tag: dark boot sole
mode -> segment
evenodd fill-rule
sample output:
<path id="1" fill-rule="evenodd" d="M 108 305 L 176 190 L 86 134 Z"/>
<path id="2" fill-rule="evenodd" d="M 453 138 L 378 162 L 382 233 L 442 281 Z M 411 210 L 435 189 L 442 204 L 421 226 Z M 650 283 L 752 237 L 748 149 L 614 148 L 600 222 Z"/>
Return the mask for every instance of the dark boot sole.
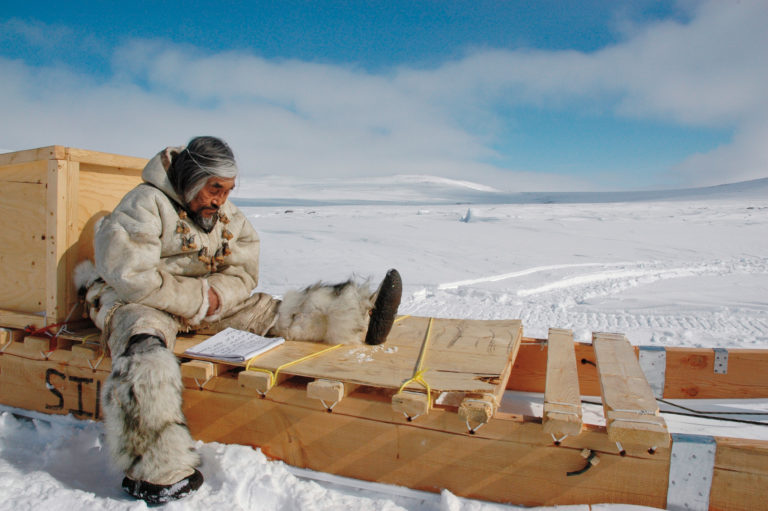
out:
<path id="1" fill-rule="evenodd" d="M 381 284 L 372 312 L 366 336 L 365 343 L 369 345 L 378 345 L 384 343 L 393 325 L 397 311 L 401 301 L 402 291 L 402 281 L 399 273 L 395 269 L 391 269 L 387 273 Z"/>
<path id="2" fill-rule="evenodd" d="M 193 473 L 185 478 L 177 482 L 170 485 L 159 485 L 143 481 L 138 481 L 125 477 L 122 483 L 122 489 L 130 495 L 138 499 L 143 500 L 149 504 L 160 504 L 183 498 L 199 489 L 203 482 L 203 476 L 196 468 Z"/>

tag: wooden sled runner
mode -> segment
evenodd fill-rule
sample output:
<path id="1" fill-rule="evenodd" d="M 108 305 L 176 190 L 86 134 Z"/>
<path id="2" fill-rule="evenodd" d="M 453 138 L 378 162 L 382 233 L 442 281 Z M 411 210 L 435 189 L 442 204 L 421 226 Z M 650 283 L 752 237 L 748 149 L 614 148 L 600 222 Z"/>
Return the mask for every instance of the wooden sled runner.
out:
<path id="1" fill-rule="evenodd" d="M 295 466 L 361 479 L 432 491 L 448 489 L 456 495 L 521 505 L 628 503 L 672 509 L 689 505 L 691 509 L 760 509 L 768 502 L 768 441 L 670 434 L 656 398 L 768 398 L 768 350 L 728 350 L 633 347 L 622 333 L 594 333 L 593 343 L 575 343 L 569 330 L 551 329 L 547 339 L 526 339 L 519 320 L 482 321 L 401 316 L 384 346 L 329 346 L 321 344 L 288 342 L 248 363 L 229 363 L 185 357 L 182 352 L 204 338 L 192 336 L 180 337 L 175 350 L 180 359 L 184 384 L 184 411 L 195 439 L 259 446 L 266 454 Z M 76 299 L 66 279 L 87 240 L 87 227 L 101 211 L 108 211 L 137 180 L 144 160 L 57 147 L 0 155 L 1 195 L 11 188 L 17 198 L 0 201 L 20 222 L 3 231 L 1 281 L 8 290 L 0 309 L 0 403 L 18 408 L 98 420 L 101 416 L 100 389 L 111 368 L 111 359 L 99 342 L 99 333 L 85 323 L 45 328 L 80 316 Z M 542 414 L 506 411 L 508 391 L 542 392 Z M 601 396 L 606 426 L 583 423 L 582 396 Z M 28 253 L 19 256 L 19 248 L 29 246 Z"/>

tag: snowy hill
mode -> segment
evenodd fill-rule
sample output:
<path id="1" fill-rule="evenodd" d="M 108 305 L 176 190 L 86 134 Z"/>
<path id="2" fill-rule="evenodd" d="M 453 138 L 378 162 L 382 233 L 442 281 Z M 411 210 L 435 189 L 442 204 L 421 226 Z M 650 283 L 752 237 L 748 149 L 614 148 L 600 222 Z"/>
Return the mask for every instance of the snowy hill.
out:
<path id="1" fill-rule="evenodd" d="M 264 176 L 256 178 L 243 178 L 232 198 L 238 206 L 268 206 L 272 205 L 291 206 L 370 205 L 504 204 L 596 203 L 733 198 L 744 197 L 758 198 L 768 196 L 768 178 L 708 187 L 662 190 L 602 192 L 513 192 L 500 190 L 481 184 L 432 176 L 410 175 L 388 177 L 347 179 L 328 178 L 324 179 L 313 179 L 273 176 Z"/>

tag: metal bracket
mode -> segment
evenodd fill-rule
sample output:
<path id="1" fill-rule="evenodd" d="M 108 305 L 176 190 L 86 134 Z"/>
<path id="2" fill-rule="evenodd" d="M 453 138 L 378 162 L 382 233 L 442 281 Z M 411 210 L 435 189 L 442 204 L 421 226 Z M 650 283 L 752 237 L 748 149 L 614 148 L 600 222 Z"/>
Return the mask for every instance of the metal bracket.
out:
<path id="1" fill-rule="evenodd" d="M 714 364 L 714 374 L 727 374 L 728 366 L 728 350 L 724 348 L 714 348 L 715 357 Z"/>
<path id="2" fill-rule="evenodd" d="M 691 511 L 708 509 L 717 446 L 714 437 L 706 436 L 682 434 L 672 434 L 672 443 L 667 501 L 667 509 L 673 511 L 680 510 Z"/>
<path id="3" fill-rule="evenodd" d="M 655 397 L 662 398 L 665 384 L 666 360 L 666 351 L 664 347 L 656 346 L 639 346 L 639 363 L 652 390 Z"/>

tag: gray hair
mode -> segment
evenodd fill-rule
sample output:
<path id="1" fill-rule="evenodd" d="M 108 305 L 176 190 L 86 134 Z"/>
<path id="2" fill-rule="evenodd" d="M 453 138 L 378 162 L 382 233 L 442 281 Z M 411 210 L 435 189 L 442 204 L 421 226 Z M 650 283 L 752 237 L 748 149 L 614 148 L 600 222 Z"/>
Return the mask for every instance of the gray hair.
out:
<path id="1" fill-rule="evenodd" d="M 194 199 L 210 177 L 229 178 L 235 178 L 238 174 L 238 169 L 235 163 L 233 152 L 224 141 L 215 137 L 201 136 L 192 139 L 184 150 L 174 156 L 167 174 L 172 186 L 181 199 L 187 204 Z"/>

